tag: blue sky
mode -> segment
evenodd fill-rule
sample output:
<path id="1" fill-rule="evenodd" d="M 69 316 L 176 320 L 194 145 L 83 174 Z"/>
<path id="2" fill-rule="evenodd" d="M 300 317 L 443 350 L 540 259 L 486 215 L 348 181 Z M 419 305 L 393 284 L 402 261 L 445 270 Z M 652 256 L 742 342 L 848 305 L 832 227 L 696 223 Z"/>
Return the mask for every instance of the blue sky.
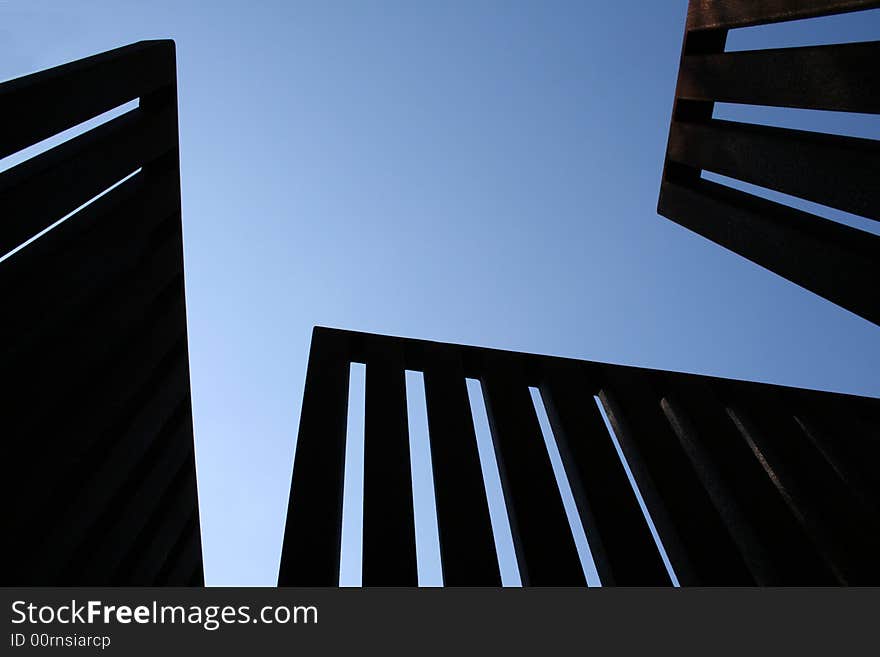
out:
<path id="1" fill-rule="evenodd" d="M 186 276 L 194 416 L 206 576 L 210 584 L 273 584 L 277 572 L 310 332 L 315 324 L 880 396 L 880 329 L 656 215 L 655 210 L 687 2 L 485 2 L 148 2 L 0 1 L 0 79 L 8 79 L 142 39 L 171 37 L 177 41 Z M 880 32 L 880 9 L 863 14 L 736 31 L 728 38 L 731 49 L 877 39 Z M 880 117 L 722 107 L 718 116 L 880 138 Z M 824 215 L 878 232 L 875 224 L 821 208 Z"/>

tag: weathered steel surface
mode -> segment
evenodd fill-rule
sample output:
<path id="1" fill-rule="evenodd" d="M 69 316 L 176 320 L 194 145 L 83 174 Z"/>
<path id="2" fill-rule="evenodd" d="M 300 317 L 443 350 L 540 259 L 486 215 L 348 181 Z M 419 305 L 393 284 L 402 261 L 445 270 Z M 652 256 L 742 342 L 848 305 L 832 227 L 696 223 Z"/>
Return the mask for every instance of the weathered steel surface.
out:
<path id="1" fill-rule="evenodd" d="M 528 388 L 540 389 L 573 496 L 603 585 L 667 585 L 671 582 L 593 397 L 599 396 L 679 583 L 686 585 L 878 584 L 879 580 L 880 522 L 877 489 L 868 464 L 876 457 L 880 426 L 880 400 L 725 379 L 317 327 L 314 332 L 279 580 L 281 585 L 338 585 L 344 435 L 348 363 L 366 363 L 368 375 L 365 462 L 374 473 L 365 490 L 365 507 L 381 518 L 365 521 L 364 585 L 415 584 L 411 485 L 404 440 L 407 424 L 402 369 L 424 371 L 442 564 L 445 585 L 497 585 L 499 577 L 465 381 L 468 377 L 481 381 L 521 578 L 526 586 L 584 585 L 584 577 Z M 332 390 L 315 394 L 314 372 L 334 372 Z"/>
<path id="2" fill-rule="evenodd" d="M 803 211 L 701 179 L 702 171 L 710 172 L 872 219 L 880 221 L 880 141 L 716 120 L 712 119 L 714 102 L 721 102 L 879 114 L 880 106 L 880 41 L 733 52 L 724 52 L 727 29 L 878 7 L 880 2 L 863 0 L 690 0 L 658 208 L 659 213 L 807 289 L 879 325 L 880 301 L 875 282 L 880 279 L 880 238 L 867 231 L 854 229 Z"/>

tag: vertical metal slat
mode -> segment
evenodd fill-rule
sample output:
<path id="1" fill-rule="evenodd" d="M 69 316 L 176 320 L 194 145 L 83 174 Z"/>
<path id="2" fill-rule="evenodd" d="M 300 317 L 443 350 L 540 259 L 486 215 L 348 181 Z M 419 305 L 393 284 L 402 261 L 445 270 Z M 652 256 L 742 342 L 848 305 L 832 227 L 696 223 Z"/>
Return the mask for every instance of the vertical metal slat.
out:
<path id="1" fill-rule="evenodd" d="M 607 366 L 603 370 L 603 390 L 601 396 L 611 422 L 680 583 L 684 585 L 753 585 L 754 581 L 733 541 L 662 411 L 658 394 L 653 385 L 651 374 L 645 370 Z"/>
<path id="2" fill-rule="evenodd" d="M 337 586 L 339 581 L 344 467 L 349 380 L 349 365 L 346 337 L 316 328 L 313 334 L 300 420 L 283 548 L 278 585 L 315 586 Z"/>
<path id="3" fill-rule="evenodd" d="M 402 353 L 390 345 L 383 349 L 374 349 L 367 345 L 364 435 L 363 558 L 362 580 L 364 586 L 414 586 L 418 584 L 415 538 L 415 533 L 404 363 Z"/>
<path id="4" fill-rule="evenodd" d="M 593 392 L 582 370 L 576 367 L 557 368 L 548 374 L 541 386 L 541 393 L 602 585 L 670 585 L 669 577 L 606 428 L 592 397 Z"/>
<path id="5" fill-rule="evenodd" d="M 466 382 L 458 354 L 452 349 L 432 348 L 425 356 L 424 384 L 430 437 L 430 444 L 444 585 L 449 586 L 497 586 L 501 584 L 500 573 Z"/>
<path id="6" fill-rule="evenodd" d="M 523 586 L 584 586 L 585 578 L 531 397 L 522 373 L 515 362 L 505 358 L 487 356 L 481 381 L 521 578 Z"/>

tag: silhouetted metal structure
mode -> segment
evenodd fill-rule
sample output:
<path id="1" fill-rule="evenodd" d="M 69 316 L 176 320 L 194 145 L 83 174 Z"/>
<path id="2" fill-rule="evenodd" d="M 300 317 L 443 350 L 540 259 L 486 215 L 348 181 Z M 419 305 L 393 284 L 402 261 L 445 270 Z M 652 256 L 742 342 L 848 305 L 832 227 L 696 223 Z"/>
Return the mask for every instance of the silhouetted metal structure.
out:
<path id="1" fill-rule="evenodd" d="M 880 400 L 749 382 L 323 328 L 316 328 L 312 336 L 279 579 L 281 585 L 334 586 L 338 585 L 350 362 L 366 363 L 363 517 L 363 585 L 417 585 L 417 576 L 405 380 L 405 370 L 423 371 L 444 583 L 448 585 L 500 585 L 499 570 L 465 378 L 480 380 L 523 585 L 584 585 L 585 579 L 529 390 L 539 388 L 603 585 L 670 585 L 670 579 L 593 396 L 599 397 L 678 578 L 683 585 L 874 584 L 880 581 L 880 484 L 875 471 L 880 458 Z"/>
<path id="2" fill-rule="evenodd" d="M 719 102 L 879 114 L 880 110 L 880 41 L 724 53 L 728 29 L 877 7 L 877 0 L 690 0 L 658 210 L 660 214 L 871 321 L 880 325 L 880 237 L 701 178 L 701 171 L 708 171 L 872 219 L 880 221 L 880 141 L 712 119 L 714 102 Z"/>
<path id="3" fill-rule="evenodd" d="M 0 299 L 4 311 L 0 328 L 0 366 L 4 384 L 0 402 L 6 482 L 10 492 L 4 526 L 3 585 L 201 584 L 203 580 L 193 444 L 184 289 L 179 174 L 175 51 L 173 41 L 142 42 L 0 84 L 0 157 L 8 156 L 137 98 L 140 106 L 0 173 L 0 255 L 8 253 L 71 212 L 72 217 L 0 262 Z"/>
<path id="4" fill-rule="evenodd" d="M 582 585 L 586 583 L 529 389 L 539 389 L 601 580 L 607 584 L 663 585 L 671 582 L 623 464 L 629 466 L 679 582 L 686 584 L 880 584 L 880 400 L 640 368 L 319 328 L 312 338 L 279 580 L 280 585 L 338 585 L 350 362 L 366 363 L 363 584 L 416 585 L 417 579 L 405 370 L 423 371 L 444 582 L 448 585 L 499 585 L 500 575 L 466 380 L 480 380 L 521 576 L 524 585 Z M 0 255 L 17 248 L 67 215 L 71 217 L 0 262 L 0 361 L 5 383 L 0 403 L 8 488 L 3 584 L 200 584 L 203 580 L 193 444 L 184 293 L 174 46 L 169 40 L 135 44 L 0 85 L 0 157 L 11 155 L 137 98 L 139 106 L 0 173 Z M 729 28 L 879 6 L 880 2 L 811 0 L 691 1 L 659 205 L 661 214 L 879 324 L 880 241 L 875 236 L 700 178 L 703 169 L 880 220 L 878 141 L 712 120 L 714 101 L 880 113 L 880 42 L 723 53 Z M 594 397 L 599 399 L 625 456 L 621 460 Z"/>

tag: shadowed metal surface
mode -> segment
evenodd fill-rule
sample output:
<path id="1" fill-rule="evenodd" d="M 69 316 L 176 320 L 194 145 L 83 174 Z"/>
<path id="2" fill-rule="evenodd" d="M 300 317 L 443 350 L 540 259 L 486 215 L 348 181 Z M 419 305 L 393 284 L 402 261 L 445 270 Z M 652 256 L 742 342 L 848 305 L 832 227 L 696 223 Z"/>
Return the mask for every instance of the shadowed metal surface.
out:
<path id="1" fill-rule="evenodd" d="M 5 470 L 12 496 L 4 531 L 12 557 L 4 560 L 3 585 L 202 585 L 203 574 L 193 441 L 184 290 L 178 142 L 175 50 L 173 41 L 145 41 L 0 84 L 0 157 L 7 156 L 136 99 L 139 106 L 0 173 L 0 255 L 8 253 L 75 210 L 69 218 L 0 262 L 0 297 L 5 315 L 0 330 L 0 363 L 5 383 L 0 408 L 5 448 Z"/>
<path id="2" fill-rule="evenodd" d="M 727 29 L 879 7 L 877 0 L 690 0 L 658 207 L 658 213 L 876 324 L 880 324 L 880 301 L 875 282 L 880 279 L 880 237 L 704 179 L 700 173 L 707 171 L 874 220 L 880 220 L 880 141 L 712 119 L 714 102 L 880 114 L 880 41 L 724 53 Z"/>
<path id="3" fill-rule="evenodd" d="M 599 397 L 677 577 L 682 585 L 748 585 L 877 584 L 880 580 L 880 517 L 872 465 L 880 439 L 880 400 L 734 380 L 316 327 L 313 333 L 278 584 L 338 586 L 349 363 L 367 365 L 364 519 L 364 585 L 416 585 L 412 496 L 408 457 L 403 370 L 424 372 L 444 585 L 498 585 L 500 580 L 465 379 L 481 381 L 521 578 L 525 586 L 581 586 L 586 583 L 528 389 L 536 386 L 541 394 L 602 585 L 668 585 L 672 583 L 593 397 Z"/>

